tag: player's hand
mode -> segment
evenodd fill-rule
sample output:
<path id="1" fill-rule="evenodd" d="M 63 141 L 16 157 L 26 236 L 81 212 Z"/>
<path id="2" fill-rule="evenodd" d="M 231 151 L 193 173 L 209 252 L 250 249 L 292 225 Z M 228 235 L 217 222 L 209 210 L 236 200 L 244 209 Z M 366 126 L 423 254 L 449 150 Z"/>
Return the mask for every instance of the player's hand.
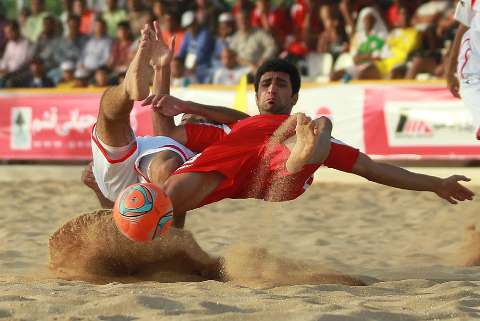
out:
<path id="1" fill-rule="evenodd" d="M 447 82 L 447 87 L 455 98 L 460 98 L 459 89 L 459 81 L 457 77 L 453 74 L 447 74 L 446 78 Z"/>
<path id="2" fill-rule="evenodd" d="M 172 117 L 182 113 L 188 113 L 188 106 L 186 102 L 180 99 L 173 96 L 167 95 L 151 95 L 144 100 L 141 105 L 146 106 L 151 105 L 152 109 L 159 112 L 165 116 Z"/>
<path id="3" fill-rule="evenodd" d="M 438 196 L 446 200 L 452 204 L 457 204 L 459 201 L 472 200 L 475 194 L 470 190 L 458 182 L 463 181 L 467 182 L 471 180 L 465 176 L 459 175 L 454 175 L 449 177 L 442 180 L 441 184 L 438 185 L 434 191 Z"/>

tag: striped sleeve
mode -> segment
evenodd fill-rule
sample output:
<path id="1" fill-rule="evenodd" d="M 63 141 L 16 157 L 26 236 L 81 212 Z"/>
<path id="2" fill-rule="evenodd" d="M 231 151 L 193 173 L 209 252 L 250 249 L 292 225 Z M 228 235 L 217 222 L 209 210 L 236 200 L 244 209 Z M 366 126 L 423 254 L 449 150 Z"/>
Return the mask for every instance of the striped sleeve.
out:
<path id="1" fill-rule="evenodd" d="M 195 152 L 200 152 L 209 146 L 221 140 L 222 138 L 230 133 L 231 129 L 229 125 L 222 124 L 218 125 L 206 123 L 189 123 L 185 124 L 185 128 L 187 137 L 186 147 L 190 149 Z"/>

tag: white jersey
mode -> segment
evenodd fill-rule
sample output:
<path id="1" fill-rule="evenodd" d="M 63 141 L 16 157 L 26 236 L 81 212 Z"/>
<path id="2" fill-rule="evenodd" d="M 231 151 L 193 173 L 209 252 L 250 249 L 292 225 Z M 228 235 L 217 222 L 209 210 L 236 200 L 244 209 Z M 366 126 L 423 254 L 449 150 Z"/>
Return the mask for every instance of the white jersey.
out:
<path id="1" fill-rule="evenodd" d="M 463 36 L 458 58 L 457 72 L 460 79 L 476 78 L 480 77 L 480 0 L 459 0 L 455 13 L 455 19 L 469 28 Z"/>
<path id="2" fill-rule="evenodd" d="M 142 160 L 147 159 L 149 155 L 162 151 L 167 150 L 175 152 L 184 162 L 196 155 L 191 150 L 169 137 L 161 136 L 151 136 L 135 137 L 128 147 L 108 147 L 108 151 L 105 144 L 96 137 L 95 128 L 92 131 L 91 140 L 93 160 L 93 165 L 92 170 L 97 183 L 103 195 L 110 200 L 114 201 L 122 190 L 128 186 L 135 183 L 149 181 L 146 171 L 141 165 Z M 112 151 L 117 151 L 115 155 Z M 122 153 L 117 153 L 119 149 Z"/>

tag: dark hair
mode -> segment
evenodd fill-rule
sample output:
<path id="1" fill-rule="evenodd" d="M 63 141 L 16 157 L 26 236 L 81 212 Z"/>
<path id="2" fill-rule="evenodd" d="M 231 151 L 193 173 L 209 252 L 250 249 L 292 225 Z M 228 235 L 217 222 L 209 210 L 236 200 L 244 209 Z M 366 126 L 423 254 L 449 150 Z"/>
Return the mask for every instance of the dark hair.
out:
<path id="1" fill-rule="evenodd" d="M 299 72 L 296 66 L 286 60 L 282 59 L 275 58 L 267 61 L 260 66 L 257 71 L 254 82 L 255 92 L 258 93 L 259 83 L 264 73 L 271 72 L 282 72 L 288 74 L 289 76 L 292 89 L 292 94 L 297 94 L 299 91 L 301 83 L 301 80 Z"/>
<path id="2" fill-rule="evenodd" d="M 20 27 L 19 23 L 15 20 L 8 20 L 6 24 L 6 26 L 9 26 L 12 30 L 13 31 L 17 33 L 21 32 L 20 31 Z"/>

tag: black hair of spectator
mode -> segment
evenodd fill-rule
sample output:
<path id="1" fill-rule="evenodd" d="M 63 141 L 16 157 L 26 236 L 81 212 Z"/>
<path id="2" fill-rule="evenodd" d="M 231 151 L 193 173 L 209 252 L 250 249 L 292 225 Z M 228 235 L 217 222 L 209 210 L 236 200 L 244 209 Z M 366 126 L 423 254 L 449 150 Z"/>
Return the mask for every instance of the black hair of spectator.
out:
<path id="1" fill-rule="evenodd" d="M 237 13 L 241 13 L 246 17 L 248 21 L 250 21 L 250 17 L 253 10 L 253 9 L 247 6 L 244 6 L 239 9 Z"/>
<path id="2" fill-rule="evenodd" d="M 106 22 L 101 16 L 97 16 L 94 21 L 102 24 L 104 28 L 105 27 L 106 28 L 107 27 L 107 23 Z"/>
<path id="3" fill-rule="evenodd" d="M 132 31 L 131 28 L 129 21 L 125 20 L 124 20 L 117 23 L 117 29 L 125 29 L 127 32 L 127 39 L 131 41 L 135 40 L 134 39 L 134 36 Z"/>
<path id="4" fill-rule="evenodd" d="M 108 74 L 112 71 L 105 65 L 103 65 L 99 67 L 95 70 L 98 71 L 103 71 Z"/>
<path id="5" fill-rule="evenodd" d="M 44 61 L 41 57 L 35 56 L 37 57 L 33 57 L 30 63 L 32 65 L 41 65 L 43 66 L 44 65 Z"/>
<path id="6" fill-rule="evenodd" d="M 74 14 L 70 14 L 67 19 L 67 22 L 73 20 L 74 20 L 78 23 L 80 23 L 81 19 L 78 15 Z"/>
<path id="7" fill-rule="evenodd" d="M 296 66 L 288 61 L 284 59 L 275 58 L 275 59 L 268 60 L 261 65 L 258 69 L 256 73 L 254 82 L 255 92 L 258 93 L 259 84 L 262 77 L 265 73 L 270 72 L 282 72 L 288 74 L 289 76 L 292 89 L 292 96 L 298 93 L 300 89 L 301 84 L 301 80 L 299 72 Z"/>
<path id="8" fill-rule="evenodd" d="M 6 22 L 6 26 L 9 26 L 12 30 L 12 31 L 16 33 L 20 33 L 20 27 L 19 23 L 15 20 L 9 20 Z"/>

